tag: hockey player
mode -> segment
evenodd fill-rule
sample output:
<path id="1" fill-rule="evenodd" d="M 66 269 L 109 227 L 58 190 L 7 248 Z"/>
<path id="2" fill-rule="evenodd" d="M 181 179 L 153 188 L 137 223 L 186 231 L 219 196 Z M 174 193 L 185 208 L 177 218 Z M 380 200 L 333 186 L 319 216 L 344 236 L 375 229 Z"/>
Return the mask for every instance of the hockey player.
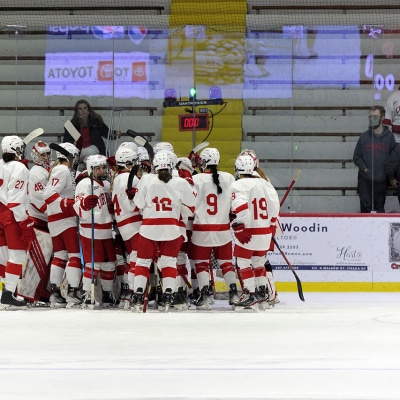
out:
<path id="1" fill-rule="evenodd" d="M 163 297 L 163 307 L 158 308 L 167 312 L 172 300 L 172 296 L 176 283 L 177 269 L 176 265 L 178 252 L 184 240 L 182 233 L 180 221 L 193 214 L 194 208 L 194 195 L 191 187 L 185 180 L 179 177 L 172 177 L 172 171 L 173 167 L 170 153 L 162 151 L 154 155 L 153 164 L 156 174 L 149 174 L 142 177 L 137 187 L 137 192 L 134 198 L 134 203 L 142 211 L 143 219 L 139 232 L 138 247 L 138 252 L 135 273 L 134 288 L 136 304 L 135 311 L 143 311 L 144 294 L 147 289 L 150 276 L 150 265 L 159 252 L 158 265 L 162 273 Z"/>
<path id="2" fill-rule="evenodd" d="M 128 183 L 128 178 L 133 167 L 137 166 L 138 158 L 137 151 L 133 148 L 121 145 L 117 150 L 115 156 L 117 166 L 116 173 L 113 184 L 112 197 L 112 201 L 114 208 L 114 214 L 118 229 L 122 237 L 128 255 L 129 267 L 126 272 L 121 290 L 120 301 L 125 309 L 129 308 L 129 304 L 133 293 L 135 269 L 137 254 L 137 248 L 138 234 L 142 219 L 140 212 L 134 204 L 133 199 L 139 179 L 135 173 L 131 184 L 131 188 L 127 189 Z"/>
<path id="3" fill-rule="evenodd" d="M 266 260 L 264 265 L 266 270 L 267 282 L 268 298 L 268 302 L 270 305 L 274 305 L 280 302 L 276 288 L 275 282 L 272 269 L 272 266 L 268 258 L 268 255 L 266 255 Z M 249 155 L 253 160 L 255 165 L 254 168 L 253 175 L 257 177 L 261 177 L 268 182 L 270 182 L 269 178 L 259 166 L 259 160 L 254 150 L 250 149 L 244 149 L 238 156 L 245 155 Z M 273 241 L 271 245 L 270 251 L 272 251 L 274 247 Z M 275 231 L 271 234 L 275 235 Z M 279 223 L 277 220 L 277 226 Z"/>
<path id="4" fill-rule="evenodd" d="M 232 212 L 237 216 L 231 225 L 236 236 L 234 254 L 243 286 L 242 294 L 238 302 L 235 306 L 235 310 L 251 309 L 255 310 L 259 308 L 263 310 L 269 308 L 266 286 L 267 284 L 266 271 L 264 265 L 266 258 L 266 253 L 270 246 L 270 242 L 275 229 L 276 222 L 280 208 L 278 194 L 271 184 L 265 180 L 258 177 L 253 174 L 255 163 L 253 158 L 248 155 L 239 155 L 235 161 L 235 176 L 238 180 L 231 185 L 232 197 Z"/>
<path id="5" fill-rule="evenodd" d="M 70 308 L 80 303 L 80 299 L 77 293 L 81 282 L 81 267 L 76 214 L 73 208 L 74 202 L 74 187 L 73 174 L 77 165 L 79 157 L 79 150 L 71 143 L 63 143 L 59 145 L 63 149 L 63 153 L 56 151 L 56 160 L 50 169 L 48 182 L 43 192 L 43 198 L 47 205 L 48 227 L 51 235 L 54 254 L 50 270 L 50 282 L 51 286 L 50 307 L 66 307 Z M 60 287 L 64 274 L 68 282 L 68 292 L 66 300 L 61 296 Z"/>
<path id="6" fill-rule="evenodd" d="M 91 294 L 92 272 L 95 281 L 99 273 L 102 292 L 102 298 L 101 302 L 103 307 L 111 306 L 115 304 L 115 299 L 113 293 L 113 285 L 115 270 L 116 255 L 112 235 L 112 218 L 109 209 L 111 203 L 110 194 L 110 183 L 106 180 L 108 176 L 107 169 L 107 158 L 102 155 L 92 155 L 87 157 L 86 162 L 86 166 L 89 176 L 84 178 L 77 184 L 75 196 L 75 203 L 74 208 L 79 217 L 79 229 L 85 265 L 83 277 L 82 281 L 84 294 L 82 301 L 82 307 L 94 308 L 94 299 L 91 298 Z M 92 247 L 94 244 L 94 259 L 92 259 Z"/>
<path id="7" fill-rule="evenodd" d="M 185 230 L 186 240 L 182 245 L 177 257 L 177 268 L 178 272 L 176 290 L 174 294 L 174 308 L 178 307 L 184 310 L 187 309 L 187 282 L 189 282 L 189 272 L 187 266 L 188 261 L 191 267 L 190 271 L 191 273 L 191 285 L 193 290 L 196 290 L 197 295 L 196 300 L 200 293 L 198 286 L 197 278 L 195 274 L 194 263 L 188 259 L 188 254 L 190 246 L 193 226 L 193 216 L 190 216 L 186 222 L 186 226 L 182 228 Z M 177 163 L 176 168 L 180 177 L 184 179 L 194 188 L 194 184 L 192 176 L 194 169 L 190 160 L 186 157 L 177 158 Z"/>
<path id="8" fill-rule="evenodd" d="M 209 287 L 210 275 L 209 267 L 212 250 L 221 269 L 229 291 L 229 304 L 232 305 L 238 300 L 236 280 L 236 274 L 232 262 L 232 237 L 230 231 L 230 221 L 231 195 L 230 188 L 235 179 L 229 172 L 218 171 L 217 167 L 220 162 L 220 152 L 215 148 L 206 148 L 199 154 L 203 173 L 192 175 L 197 195 L 193 225 L 192 243 L 190 251 L 190 257 L 194 262 L 200 290 L 200 295 L 196 302 L 196 309 L 211 310 L 211 300 L 209 296 Z"/>
<path id="9" fill-rule="evenodd" d="M 48 218 L 46 211 L 47 209 L 47 205 L 43 198 L 43 191 L 47 184 L 49 175 L 49 171 L 52 163 L 51 150 L 47 143 L 39 140 L 32 148 L 31 155 L 34 166 L 31 168 L 29 176 L 29 188 L 28 192 L 29 196 L 29 215 L 35 220 L 35 227 L 48 232 L 48 228 L 47 224 Z"/>
<path id="10" fill-rule="evenodd" d="M 4 137 L 1 143 L 2 152 L 3 152 L 0 164 L 0 275 L 5 279 L 1 296 L 0 309 L 15 308 L 24 308 L 27 304 L 25 300 L 20 300 L 15 296 L 15 292 L 19 278 L 22 272 L 22 264 L 25 260 L 27 247 L 33 233 L 33 221 L 29 216 L 27 211 L 28 205 L 28 200 L 27 191 L 29 176 L 29 172 L 25 165 L 20 162 L 24 157 L 25 143 L 17 136 L 12 135 Z"/>

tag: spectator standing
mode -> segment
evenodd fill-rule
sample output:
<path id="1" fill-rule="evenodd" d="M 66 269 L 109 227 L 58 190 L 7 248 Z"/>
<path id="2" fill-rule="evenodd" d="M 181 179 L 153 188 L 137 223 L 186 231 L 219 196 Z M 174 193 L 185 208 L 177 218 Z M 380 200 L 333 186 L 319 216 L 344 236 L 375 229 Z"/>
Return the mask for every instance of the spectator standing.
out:
<path id="1" fill-rule="evenodd" d="M 380 106 L 372 106 L 369 112 L 369 128 L 361 134 L 354 149 L 353 160 L 354 164 L 358 167 L 358 183 L 357 190 L 360 201 L 360 209 L 361 213 L 369 213 L 373 211 L 380 213 L 386 212 L 384 208 L 386 199 L 387 185 L 387 179 L 385 171 L 385 164 L 389 156 L 396 146 L 396 143 L 392 132 L 382 124 L 385 113 L 384 107 Z"/>

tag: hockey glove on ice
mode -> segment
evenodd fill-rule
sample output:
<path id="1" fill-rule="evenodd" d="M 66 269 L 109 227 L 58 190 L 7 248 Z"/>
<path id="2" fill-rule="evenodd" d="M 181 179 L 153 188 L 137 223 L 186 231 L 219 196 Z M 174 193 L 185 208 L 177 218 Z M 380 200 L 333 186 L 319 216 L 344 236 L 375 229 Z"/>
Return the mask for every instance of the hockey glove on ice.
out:
<path id="1" fill-rule="evenodd" d="M 86 211 L 93 210 L 91 209 L 95 208 L 98 202 L 98 196 L 94 195 L 89 195 L 82 199 L 81 205 L 82 209 Z"/>
<path id="2" fill-rule="evenodd" d="M 233 224 L 232 227 L 234 231 L 235 236 L 237 239 L 241 244 L 245 244 L 249 243 L 252 237 L 252 236 L 244 226 L 244 224 L 242 223 L 240 224 Z"/>
<path id="3" fill-rule="evenodd" d="M 73 207 L 73 206 L 75 203 L 74 199 L 64 198 L 61 201 L 60 206 L 63 213 L 70 217 L 75 217 L 76 215 L 75 211 Z"/>
<path id="4" fill-rule="evenodd" d="M 25 242 L 30 242 L 32 238 L 34 231 L 34 220 L 30 217 L 27 218 L 19 223 L 21 234 L 21 240 Z"/>

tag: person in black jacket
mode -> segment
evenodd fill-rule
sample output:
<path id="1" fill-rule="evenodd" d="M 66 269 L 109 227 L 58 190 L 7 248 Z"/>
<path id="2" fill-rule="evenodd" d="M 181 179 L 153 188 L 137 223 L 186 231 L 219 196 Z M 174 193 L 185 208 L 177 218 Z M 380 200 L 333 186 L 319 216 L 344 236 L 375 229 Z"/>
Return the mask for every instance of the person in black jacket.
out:
<path id="1" fill-rule="evenodd" d="M 75 144 L 77 148 L 81 151 L 78 169 L 80 171 L 85 170 L 85 160 L 87 156 L 99 154 L 106 156 L 106 147 L 103 138 L 117 139 L 122 134 L 119 130 L 110 132 L 109 127 L 105 124 L 101 115 L 94 111 L 88 101 L 81 99 L 76 102 L 74 109 L 74 114 L 71 120 L 76 129 L 80 132 L 81 136 L 76 143 L 71 135 L 65 130 L 63 142 L 69 142 Z"/>
<path id="2" fill-rule="evenodd" d="M 354 149 L 353 160 L 354 164 L 358 167 L 358 185 L 357 189 L 360 201 L 360 209 L 361 213 L 369 213 L 373 211 L 384 214 L 387 189 L 387 178 L 385 170 L 385 165 L 389 156 L 396 147 L 396 143 L 393 134 L 388 128 L 383 126 L 382 123 L 385 113 L 384 107 L 380 106 L 374 106 L 370 108 L 369 117 L 369 129 L 361 134 Z"/>

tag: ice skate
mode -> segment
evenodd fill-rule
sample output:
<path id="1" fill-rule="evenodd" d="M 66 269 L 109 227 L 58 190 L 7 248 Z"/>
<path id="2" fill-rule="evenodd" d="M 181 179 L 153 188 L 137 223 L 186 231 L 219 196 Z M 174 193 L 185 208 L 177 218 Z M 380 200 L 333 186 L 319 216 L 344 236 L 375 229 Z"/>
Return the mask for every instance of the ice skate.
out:
<path id="1" fill-rule="evenodd" d="M 162 301 L 162 302 L 158 307 L 158 311 L 167 312 L 168 312 L 170 308 L 172 303 L 173 297 L 172 289 L 171 288 L 167 288 L 163 294 Z"/>
<path id="2" fill-rule="evenodd" d="M 101 307 L 104 308 L 110 308 L 115 307 L 116 301 L 115 297 L 112 291 L 103 291 L 102 294 L 102 298 Z"/>
<path id="3" fill-rule="evenodd" d="M 95 305 L 96 304 L 92 303 L 91 296 L 91 292 L 89 291 L 84 291 L 82 298 L 81 308 L 85 309 L 86 308 L 90 309 L 94 309 Z"/>
<path id="4" fill-rule="evenodd" d="M 239 302 L 239 298 L 236 284 L 234 283 L 232 284 L 230 284 L 229 295 L 229 305 L 233 306 Z"/>
<path id="5" fill-rule="evenodd" d="M 51 288 L 50 303 L 50 307 L 53 308 L 64 308 L 67 306 L 67 302 L 64 297 L 61 296 L 60 288 L 55 284 L 51 284 Z"/>
<path id="6" fill-rule="evenodd" d="M 271 308 L 271 307 L 268 301 L 268 296 L 267 291 L 265 286 L 264 285 L 259 287 L 256 290 L 256 297 L 258 300 L 258 306 L 261 311 L 264 311 Z"/>
<path id="7" fill-rule="evenodd" d="M 28 307 L 28 303 L 23 299 L 18 299 L 12 292 L 7 290 L 3 287 L 2 294 L 1 292 L 0 310 L 18 310 L 27 309 Z"/>
<path id="8" fill-rule="evenodd" d="M 143 288 L 138 288 L 136 292 L 134 294 L 131 303 L 131 311 L 134 312 L 139 313 L 143 313 L 144 301 L 144 292 Z"/>
<path id="9" fill-rule="evenodd" d="M 250 293 L 248 289 L 244 289 L 242 294 L 239 299 L 239 301 L 235 306 L 235 311 L 239 312 L 248 311 L 253 311 L 257 312 L 258 310 L 258 299 L 256 298 L 255 293 Z"/>
<path id="10" fill-rule="evenodd" d="M 68 291 L 68 293 L 66 301 L 66 308 L 75 308 L 80 306 L 82 302 L 82 300 L 78 294 L 78 288 L 72 288 L 70 287 Z"/>
<path id="11" fill-rule="evenodd" d="M 211 302 L 209 294 L 209 288 L 208 286 L 204 286 L 201 291 L 200 294 L 200 295 L 197 299 L 195 304 L 197 310 L 211 310 Z"/>

